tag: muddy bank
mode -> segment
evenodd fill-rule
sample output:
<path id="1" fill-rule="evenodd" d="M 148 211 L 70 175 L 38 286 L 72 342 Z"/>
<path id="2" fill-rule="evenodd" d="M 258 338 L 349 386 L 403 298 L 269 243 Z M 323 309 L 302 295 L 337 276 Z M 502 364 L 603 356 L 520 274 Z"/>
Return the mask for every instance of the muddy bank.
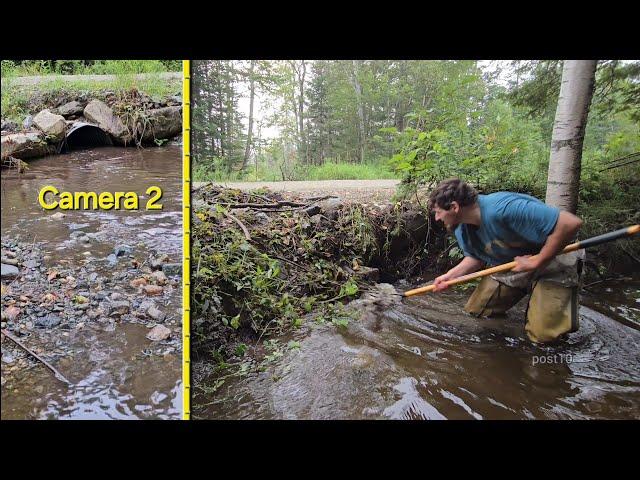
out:
<path id="1" fill-rule="evenodd" d="M 62 154 L 54 165 L 35 161 L 28 173 L 2 172 L 2 328 L 50 363 L 72 383 L 67 385 L 57 379 L 39 362 L 7 338 L 2 339 L 2 418 L 179 418 L 181 405 L 181 182 L 179 168 L 180 148 L 171 147 L 143 150 L 106 147 L 101 149 Z M 142 191 L 152 184 L 163 188 L 163 211 L 90 211 L 44 212 L 36 200 L 43 179 L 67 189 L 111 190 L 126 183 L 135 191 Z"/>
<path id="2" fill-rule="evenodd" d="M 2 166 L 20 166 L 22 160 L 36 158 L 76 149 L 107 145 L 138 146 L 152 146 L 161 145 L 181 135 L 182 127 L 182 99 L 180 94 L 157 101 L 142 92 L 133 89 L 125 92 L 103 91 L 82 93 L 65 91 L 39 92 L 30 97 L 25 107 L 28 113 L 21 123 L 2 118 Z"/>

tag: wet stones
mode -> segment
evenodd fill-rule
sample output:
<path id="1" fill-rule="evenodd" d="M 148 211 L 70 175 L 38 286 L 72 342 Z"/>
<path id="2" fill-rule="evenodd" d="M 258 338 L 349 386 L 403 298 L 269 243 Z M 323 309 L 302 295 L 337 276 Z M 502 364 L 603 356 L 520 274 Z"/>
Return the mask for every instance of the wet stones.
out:
<path id="1" fill-rule="evenodd" d="M 167 254 L 163 254 L 158 257 L 152 258 L 151 259 L 149 265 L 154 270 L 158 270 L 163 268 L 163 264 L 168 263 L 169 261 L 169 257 Z"/>
<path id="2" fill-rule="evenodd" d="M 61 322 L 61 318 L 55 314 L 51 313 L 41 317 L 37 317 L 34 323 L 36 327 L 49 329 L 58 326 Z"/>
<path id="3" fill-rule="evenodd" d="M 127 301 L 113 301 L 106 305 L 109 311 L 108 316 L 121 316 L 130 313 L 130 303 Z"/>
<path id="4" fill-rule="evenodd" d="M 161 286 L 155 285 L 147 285 L 143 287 L 143 289 L 146 294 L 151 296 L 160 295 L 163 293 L 163 289 Z"/>
<path id="5" fill-rule="evenodd" d="M 131 254 L 133 250 L 132 246 L 126 245 L 119 245 L 115 247 L 114 252 L 115 256 L 118 257 Z"/>
<path id="6" fill-rule="evenodd" d="M 165 275 L 169 276 L 173 276 L 180 275 L 182 270 L 182 265 L 178 263 L 168 263 L 162 265 L 162 270 Z"/>
<path id="7" fill-rule="evenodd" d="M 171 334 L 171 330 L 163 325 L 157 325 L 150 330 L 150 331 L 146 336 L 146 338 L 152 341 L 161 341 L 167 339 Z"/>
<path id="8" fill-rule="evenodd" d="M 9 258 L 3 257 L 1 261 L 2 263 L 3 264 L 15 266 L 18 266 L 19 263 L 17 259 L 13 258 Z"/>
<path id="9" fill-rule="evenodd" d="M 167 282 L 167 276 L 164 274 L 162 270 L 159 270 L 154 272 L 151 276 L 151 280 L 158 285 L 165 285 Z"/>
<path id="10" fill-rule="evenodd" d="M 152 305 L 146 310 L 146 314 L 151 318 L 157 322 L 162 322 L 166 319 L 166 314 L 160 310 L 154 305 Z"/>

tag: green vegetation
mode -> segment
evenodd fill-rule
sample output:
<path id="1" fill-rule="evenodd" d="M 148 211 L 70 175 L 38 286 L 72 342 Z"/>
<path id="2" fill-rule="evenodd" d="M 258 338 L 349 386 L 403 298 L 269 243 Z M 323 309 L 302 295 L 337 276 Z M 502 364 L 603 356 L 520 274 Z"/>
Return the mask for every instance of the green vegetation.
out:
<path id="1" fill-rule="evenodd" d="M 314 165 L 306 167 L 298 166 L 286 175 L 285 180 L 345 180 L 368 179 L 391 179 L 400 178 L 398 174 L 393 172 L 390 168 L 383 164 L 356 164 L 328 162 L 318 166 Z M 283 173 L 271 169 L 267 169 L 264 165 L 260 165 L 257 170 L 249 168 L 246 172 L 237 172 L 227 173 L 222 169 L 211 168 L 203 165 L 195 165 L 194 176 L 200 181 L 283 181 Z M 223 163 L 218 160 L 219 164 Z"/>

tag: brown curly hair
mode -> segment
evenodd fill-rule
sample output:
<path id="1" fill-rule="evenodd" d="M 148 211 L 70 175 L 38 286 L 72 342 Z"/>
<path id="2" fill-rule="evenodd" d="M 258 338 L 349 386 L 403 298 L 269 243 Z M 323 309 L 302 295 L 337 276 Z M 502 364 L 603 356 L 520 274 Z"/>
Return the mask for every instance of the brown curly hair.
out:
<path id="1" fill-rule="evenodd" d="M 453 201 L 457 202 L 460 207 L 472 205 L 477 201 L 478 192 L 469 184 L 457 178 L 452 178 L 440 182 L 434 190 L 430 193 L 428 205 L 431 210 L 437 205 L 440 209 L 449 210 Z"/>

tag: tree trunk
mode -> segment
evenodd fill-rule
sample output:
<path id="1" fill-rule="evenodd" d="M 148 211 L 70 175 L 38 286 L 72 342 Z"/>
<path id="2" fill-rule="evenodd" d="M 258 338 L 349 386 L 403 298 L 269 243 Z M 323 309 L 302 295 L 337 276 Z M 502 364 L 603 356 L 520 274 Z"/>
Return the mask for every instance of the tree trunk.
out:
<path id="1" fill-rule="evenodd" d="M 244 157 L 242 166 L 241 170 L 244 171 L 248 164 L 250 153 L 252 138 L 253 117 L 253 113 L 255 90 L 255 85 L 253 73 L 254 73 L 254 60 L 251 60 L 250 65 L 250 69 L 249 73 L 250 79 L 250 104 L 249 109 L 248 130 L 247 139 Z"/>
<path id="2" fill-rule="evenodd" d="M 572 213 L 576 213 L 578 199 L 581 165 L 582 150 L 585 130 L 595 82 L 596 60 L 566 60 L 563 66 L 562 80 L 552 135 L 551 148 L 546 196 L 546 203 Z"/>
<path id="3" fill-rule="evenodd" d="M 359 60 L 353 60 L 353 67 L 352 76 L 356 98 L 358 114 L 359 147 L 360 164 L 365 161 L 365 131 L 364 110 L 362 100 L 362 89 L 358 78 L 359 64 Z"/>

